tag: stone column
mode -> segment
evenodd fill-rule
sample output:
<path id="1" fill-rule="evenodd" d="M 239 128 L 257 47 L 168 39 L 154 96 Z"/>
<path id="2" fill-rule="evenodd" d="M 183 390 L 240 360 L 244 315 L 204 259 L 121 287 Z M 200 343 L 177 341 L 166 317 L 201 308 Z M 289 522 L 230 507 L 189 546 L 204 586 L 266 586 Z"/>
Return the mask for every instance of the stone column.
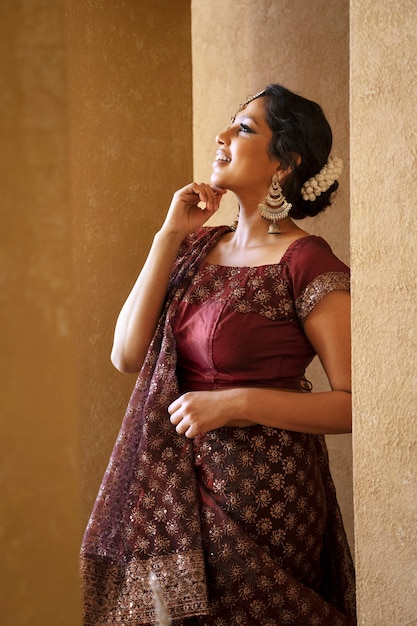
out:
<path id="1" fill-rule="evenodd" d="M 417 165 L 417 138 L 416 123 L 417 7 L 413 0 L 379 0 L 370 3 L 363 0 L 351 0 L 351 218 L 353 289 L 353 363 L 355 518 L 357 589 L 360 626 L 399 626 L 417 624 L 417 417 L 417 324 L 416 301 L 417 286 L 415 189 Z"/>

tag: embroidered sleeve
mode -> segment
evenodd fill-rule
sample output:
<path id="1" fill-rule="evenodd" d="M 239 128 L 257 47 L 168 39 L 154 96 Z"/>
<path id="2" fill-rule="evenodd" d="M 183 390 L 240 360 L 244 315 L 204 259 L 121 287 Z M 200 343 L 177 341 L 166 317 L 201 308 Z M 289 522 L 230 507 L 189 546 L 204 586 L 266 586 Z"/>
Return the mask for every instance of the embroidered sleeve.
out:
<path id="1" fill-rule="evenodd" d="M 345 272 L 328 272 L 320 275 L 311 281 L 301 293 L 297 299 L 295 304 L 298 317 L 301 323 L 304 324 L 305 320 L 316 304 L 327 294 L 334 290 L 341 290 L 350 291 L 350 285 L 349 274 Z"/>

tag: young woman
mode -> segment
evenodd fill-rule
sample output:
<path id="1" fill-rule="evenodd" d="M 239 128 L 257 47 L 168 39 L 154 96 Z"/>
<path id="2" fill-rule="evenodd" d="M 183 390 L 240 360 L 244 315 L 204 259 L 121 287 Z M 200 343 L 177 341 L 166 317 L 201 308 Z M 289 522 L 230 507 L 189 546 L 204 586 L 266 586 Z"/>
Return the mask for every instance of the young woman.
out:
<path id="1" fill-rule="evenodd" d="M 332 133 L 320 107 L 278 85 L 271 85 L 241 105 L 229 128 L 218 135 L 211 183 L 192 183 L 175 193 L 162 228 L 156 235 L 147 260 L 117 320 L 112 359 L 119 371 L 140 373 L 84 539 L 82 550 L 86 624 L 155 624 L 156 615 L 149 578 L 153 575 L 174 624 L 203 626 L 354 625 L 355 619 L 353 568 L 329 470 L 324 434 L 351 431 L 349 269 L 334 256 L 326 241 L 299 228 L 292 220 L 316 215 L 329 205 L 342 167 L 338 159 L 330 157 Z M 231 227 L 202 226 L 218 209 L 225 190 L 235 193 L 239 206 L 238 221 Z M 306 367 L 317 353 L 330 381 L 331 391 L 312 394 L 304 376 Z"/>

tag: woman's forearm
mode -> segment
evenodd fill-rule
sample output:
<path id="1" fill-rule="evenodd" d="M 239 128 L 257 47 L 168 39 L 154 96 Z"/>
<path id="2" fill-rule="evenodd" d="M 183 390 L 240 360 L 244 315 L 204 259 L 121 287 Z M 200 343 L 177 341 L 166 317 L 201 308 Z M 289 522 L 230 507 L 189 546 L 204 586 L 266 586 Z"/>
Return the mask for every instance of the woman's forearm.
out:
<path id="1" fill-rule="evenodd" d="M 162 309 L 173 264 L 184 236 L 183 234 L 161 230 L 155 236 L 149 254 L 140 274 L 118 317 L 115 330 L 113 347 L 111 357 L 112 362 L 116 368 L 125 373 L 139 372 L 144 360 Z"/>
<path id="2" fill-rule="evenodd" d="M 156 327 L 164 302 L 173 265 L 180 246 L 185 237 L 200 227 L 218 210 L 221 199 L 226 190 L 205 184 L 190 183 L 175 193 L 163 225 L 155 237 L 147 259 L 137 280 L 119 315 L 116 326 L 111 359 L 116 368 L 125 373 L 138 372 L 141 368 Z M 205 205 L 202 209 L 201 202 Z"/>
<path id="3" fill-rule="evenodd" d="M 288 430 L 317 434 L 329 434 L 346 433 L 351 431 L 351 395 L 348 390 L 338 390 L 314 393 L 302 393 L 264 388 L 233 388 L 218 390 L 194 391 L 185 393 L 172 402 L 168 408 L 170 420 L 176 427 L 177 432 L 191 438 L 203 433 L 223 427 L 246 427 L 257 424 Z"/>
<path id="4" fill-rule="evenodd" d="M 230 390 L 230 399 L 236 410 L 234 416 L 239 415 L 240 419 L 268 426 L 289 430 L 319 434 L 334 434 L 351 432 L 352 427 L 351 396 L 349 390 L 337 390 L 313 393 L 293 393 L 279 390 L 255 388 L 245 388 Z M 229 424 L 233 424 L 233 418 Z"/>

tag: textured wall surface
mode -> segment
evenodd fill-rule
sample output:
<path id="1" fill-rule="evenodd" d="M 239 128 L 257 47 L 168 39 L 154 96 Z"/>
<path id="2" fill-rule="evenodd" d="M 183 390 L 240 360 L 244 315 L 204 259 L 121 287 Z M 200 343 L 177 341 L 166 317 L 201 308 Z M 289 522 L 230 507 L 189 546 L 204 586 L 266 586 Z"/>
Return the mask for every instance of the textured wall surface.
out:
<path id="1" fill-rule="evenodd" d="M 416 218 L 414 194 L 417 166 L 417 138 L 416 123 L 417 7 L 414 0 L 396 0 L 373 2 L 351 1 L 351 181 L 353 300 L 354 449 L 356 552 L 358 583 L 359 624 L 367 626 L 401 626 L 417 624 L 417 386 L 417 328 L 416 295 L 417 291 Z"/>
<path id="2" fill-rule="evenodd" d="M 68 129 L 66 99 L 64 15 L 61 0 L 31 0 L 31 2 L 0 2 L 0 126 L 1 140 L 0 163 L 1 213 L 0 240 L 0 340 L 1 378 L 0 411 L 1 428 L 0 489 L 0 621 L 3 626 L 76 626 L 79 622 L 78 553 L 81 529 L 80 520 L 78 464 L 78 421 L 72 305 L 71 251 L 72 235 L 69 189 Z"/>
<path id="3" fill-rule="evenodd" d="M 0 2 L 0 172 L 2 225 L 0 232 L 1 413 L 0 534 L 2 561 L 0 576 L 1 625 L 10 626 L 75 626 L 80 623 L 77 562 L 80 535 L 108 458 L 134 380 L 114 371 L 108 360 L 115 317 L 145 257 L 153 233 L 161 222 L 173 190 L 192 177 L 190 22 L 190 2 L 126 0 L 18 0 L 14 3 Z M 351 0 L 351 181 L 353 296 L 355 517 L 360 626 L 410 626 L 417 623 L 416 481 L 416 275 L 414 190 L 416 166 L 415 83 L 417 18 L 415 0 Z M 193 19 L 195 179 L 208 179 L 215 149 L 214 135 L 225 126 L 238 103 L 270 81 L 279 81 L 321 103 L 334 129 L 334 152 L 348 162 L 348 0 L 306 1 L 192 0 Z M 327 238 L 340 258 L 349 261 L 349 174 L 346 166 L 335 206 L 306 228 Z M 350 469 L 350 437 L 329 438 L 334 473 L 350 541 L 353 534 Z M 218 222 L 234 218 L 235 204 L 230 200 Z M 318 387 L 325 385 L 318 367 L 312 373 Z M 80 479 L 78 448 L 82 450 Z"/>
<path id="4" fill-rule="evenodd" d="M 304 220 L 302 226 L 311 232 L 325 237 L 339 257 L 349 264 L 349 4 L 348 0 L 245 0 L 228 1 L 220 0 L 192 0 L 193 42 L 194 174 L 195 180 L 208 180 L 216 148 L 215 135 L 227 126 L 239 103 L 271 82 L 277 82 L 321 104 L 332 127 L 334 136 L 333 153 L 345 161 L 345 169 L 340 180 L 340 188 L 334 205 L 324 214 L 312 220 Z M 328 437 L 333 474 L 349 540 L 353 544 L 352 465 L 351 435 Z M 236 202 L 231 194 L 225 197 L 222 209 L 213 219 L 213 223 L 230 223 L 235 219 Z M 316 362 L 310 369 L 309 374 L 317 390 L 326 388 L 327 380 Z"/>
<path id="5" fill-rule="evenodd" d="M 81 537 L 135 380 L 117 373 L 108 360 L 116 316 L 142 264 L 154 232 L 162 222 L 173 191 L 192 177 L 191 8 L 188 0 L 175 2 L 134 0 L 21 0 L 0 3 L 0 174 L 1 194 L 0 263 L 1 392 L 0 401 L 1 436 L 0 511 L 0 623 L 4 626 L 75 626 L 80 623 L 78 556 Z"/>
<path id="6" fill-rule="evenodd" d="M 67 18 L 69 95 L 71 132 L 72 195 L 74 219 L 74 262 L 76 281 L 77 357 L 80 397 L 82 457 L 81 466 L 84 519 L 89 515 L 136 378 L 120 374 L 111 365 L 110 354 L 116 317 L 142 266 L 154 234 L 162 222 L 174 191 L 190 180 L 192 171 L 191 80 L 191 10 L 188 0 L 172 3 L 164 1 L 108 0 L 69 1 Z"/>

